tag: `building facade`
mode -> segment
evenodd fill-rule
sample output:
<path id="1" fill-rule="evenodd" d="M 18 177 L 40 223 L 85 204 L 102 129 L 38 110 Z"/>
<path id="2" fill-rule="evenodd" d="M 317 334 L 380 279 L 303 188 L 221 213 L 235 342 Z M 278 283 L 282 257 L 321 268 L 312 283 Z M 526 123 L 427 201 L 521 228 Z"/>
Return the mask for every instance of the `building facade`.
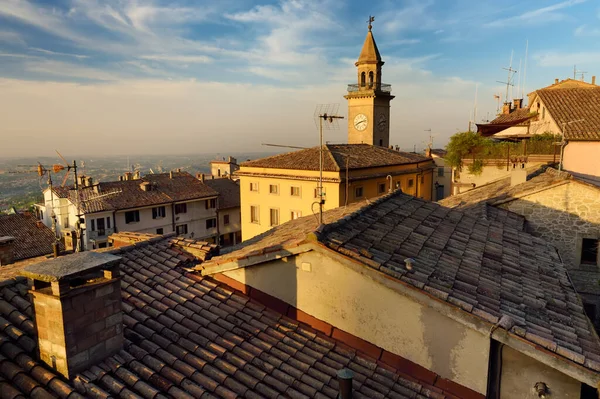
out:
<path id="1" fill-rule="evenodd" d="M 232 179 L 232 174 L 225 178 L 217 178 L 204 181 L 208 186 L 217 191 L 219 195 L 217 203 L 217 221 L 218 235 L 219 239 L 217 243 L 220 247 L 225 247 L 238 244 L 242 241 L 240 195 L 240 187 L 239 182 Z"/>
<path id="2" fill-rule="evenodd" d="M 213 178 L 221 178 L 234 176 L 234 172 L 239 169 L 236 158 L 229 156 L 226 161 L 225 157 L 221 160 L 214 160 L 210 162 L 211 174 Z"/>
<path id="3" fill-rule="evenodd" d="M 121 231 L 140 232 L 158 234 L 174 233 L 186 237 L 196 237 L 215 242 L 217 238 L 217 203 L 218 193 L 186 172 L 172 172 L 160 174 L 151 174 L 140 178 L 128 173 L 118 181 L 94 183 L 91 178 L 82 178 L 76 191 L 74 187 L 49 189 L 44 191 L 44 203 L 37 206 L 43 222 L 48 226 L 52 226 L 54 214 L 56 221 L 56 230 L 63 238 L 66 249 L 78 249 L 88 250 L 108 246 L 108 238 L 111 234 Z"/>

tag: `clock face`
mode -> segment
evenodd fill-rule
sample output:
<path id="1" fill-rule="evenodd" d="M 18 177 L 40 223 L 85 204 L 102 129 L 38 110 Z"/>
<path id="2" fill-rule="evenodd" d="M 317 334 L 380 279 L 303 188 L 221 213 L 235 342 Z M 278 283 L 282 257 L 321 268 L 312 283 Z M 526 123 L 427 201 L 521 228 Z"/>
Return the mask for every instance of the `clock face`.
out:
<path id="1" fill-rule="evenodd" d="M 363 114 L 358 114 L 354 119 L 354 126 L 356 130 L 361 131 L 365 130 L 367 128 L 368 120 L 367 116 Z"/>
<path id="2" fill-rule="evenodd" d="M 378 118 L 377 124 L 378 126 L 379 131 L 384 131 L 387 125 L 387 119 L 385 115 L 384 114 L 380 114 Z"/>

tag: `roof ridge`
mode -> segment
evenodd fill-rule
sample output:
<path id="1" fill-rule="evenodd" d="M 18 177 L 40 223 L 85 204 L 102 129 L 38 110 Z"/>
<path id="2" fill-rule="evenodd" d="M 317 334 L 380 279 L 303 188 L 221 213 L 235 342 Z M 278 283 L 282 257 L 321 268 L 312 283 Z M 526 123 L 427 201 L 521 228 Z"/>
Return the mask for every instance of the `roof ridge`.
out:
<path id="1" fill-rule="evenodd" d="M 329 147 L 332 144 L 325 143 L 324 146 L 327 150 L 327 152 L 329 155 L 334 164 L 335 166 L 336 164 L 337 171 L 341 171 L 345 166 L 343 167 L 339 165 L 339 164 L 333 155 L 333 153 Z M 343 152 L 342 154 L 339 155 L 343 155 Z"/>

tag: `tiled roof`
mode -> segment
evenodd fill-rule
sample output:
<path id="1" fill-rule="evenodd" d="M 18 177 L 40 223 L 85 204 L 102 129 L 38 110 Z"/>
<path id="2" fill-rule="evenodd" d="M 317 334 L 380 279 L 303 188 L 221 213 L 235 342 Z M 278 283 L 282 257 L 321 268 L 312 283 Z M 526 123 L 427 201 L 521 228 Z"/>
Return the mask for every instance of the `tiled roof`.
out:
<path id="1" fill-rule="evenodd" d="M 407 164 L 429 161 L 430 159 L 418 154 L 401 152 L 382 147 L 365 144 L 324 144 L 323 165 L 323 171 L 342 171 L 346 169 L 346 161 L 347 157 L 349 170 Z M 242 163 L 241 167 L 306 170 L 319 171 L 319 146 L 315 147 L 277 155 Z"/>
<path id="2" fill-rule="evenodd" d="M 82 210 L 86 213 L 125 209 L 164 204 L 173 202 L 214 197 L 218 195 L 216 191 L 186 172 L 172 172 L 174 178 L 170 178 L 170 173 L 156 174 L 148 174 L 140 179 L 98 183 L 99 189 L 92 187 L 81 187 L 79 192 Z M 75 191 L 66 187 L 54 190 L 60 197 L 69 198 L 74 204 L 76 200 Z M 149 191 L 144 191 L 140 185 L 145 182 L 152 186 Z"/>
<path id="3" fill-rule="evenodd" d="M 8 215 L 0 215 L 0 237 L 7 236 L 15 237 L 13 244 L 13 258 L 15 261 L 51 254 L 53 253 L 52 244 L 55 240 L 55 236 L 51 229 L 41 223 L 38 223 L 36 217 L 32 214 L 28 212 Z M 65 248 L 60 243 L 60 250 Z"/>
<path id="4" fill-rule="evenodd" d="M 523 108 L 517 109 L 507 114 L 501 114 L 487 124 L 477 124 L 479 131 L 483 134 L 490 135 L 506 129 L 512 126 L 515 126 L 524 123 L 536 115 L 536 113 L 530 113 L 530 107 L 525 107 Z"/>
<path id="5" fill-rule="evenodd" d="M 69 380 L 65 380 L 37 359 L 34 321 L 26 283 L 21 279 L 0 282 L 0 396 L 14 398 L 107 398 L 111 397 L 149 398 L 337 398 L 338 386 L 335 376 L 338 369 L 348 367 L 354 371 L 354 398 L 455 398 L 386 366 L 360 354 L 342 343 L 278 313 L 216 281 L 183 270 L 195 263 L 194 258 L 172 246 L 167 240 L 145 242 L 111 251 L 121 257 L 122 299 L 125 344 L 123 350 Z"/>
<path id="6" fill-rule="evenodd" d="M 556 249 L 542 239 L 529 234 L 511 223 L 504 223 L 496 218 L 478 216 L 422 200 L 396 191 L 353 213 L 325 226 L 316 236 L 320 243 L 369 267 L 391 276 L 399 282 L 423 291 L 494 325 L 503 316 L 510 316 L 508 329 L 510 333 L 558 355 L 567 361 L 576 363 L 596 372 L 600 372 L 600 341 L 584 312 L 581 300 L 573 287 Z M 269 252 L 273 248 L 302 244 L 300 237 L 306 230 L 307 219 L 287 222 L 286 227 L 263 236 L 258 242 L 271 245 L 249 253 L 246 247 L 213 259 L 205 267 Z M 414 259 L 412 270 L 406 268 L 405 261 L 408 257 Z M 257 247 L 257 242 L 252 242 L 250 247 Z"/>
<path id="7" fill-rule="evenodd" d="M 472 208 L 477 207 L 483 203 L 487 203 L 491 204 L 516 198 L 531 192 L 535 192 L 552 186 L 559 183 L 565 182 L 572 177 L 569 174 L 564 172 L 559 173 L 556 169 L 545 166 L 531 169 L 527 181 L 511 187 L 511 177 L 506 177 L 484 185 L 475 188 L 466 192 L 448 197 L 438 201 L 441 205 L 453 208 L 460 208 L 471 211 Z"/>
<path id="8" fill-rule="evenodd" d="M 538 90 L 537 93 L 543 102 L 550 114 L 561 130 L 564 122 L 565 123 L 582 119 L 582 121 L 569 124 L 565 129 L 564 135 L 567 140 L 591 140 L 596 141 L 600 140 L 600 87 L 594 86 L 592 87 L 567 88 L 561 89 L 558 88 Z"/>
<path id="9" fill-rule="evenodd" d="M 226 209 L 240 207 L 240 188 L 239 183 L 233 180 L 226 178 L 220 178 L 218 179 L 211 179 L 205 180 L 205 184 L 206 184 L 217 192 L 219 193 L 218 204 L 218 209 Z"/>

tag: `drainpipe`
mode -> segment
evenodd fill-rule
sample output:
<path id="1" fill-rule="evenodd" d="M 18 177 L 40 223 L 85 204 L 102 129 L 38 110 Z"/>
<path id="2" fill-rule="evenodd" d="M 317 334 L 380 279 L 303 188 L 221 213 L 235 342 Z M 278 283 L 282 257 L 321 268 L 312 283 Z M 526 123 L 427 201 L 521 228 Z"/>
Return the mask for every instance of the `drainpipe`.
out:
<path id="1" fill-rule="evenodd" d="M 338 370 L 337 375 L 339 386 L 339 392 L 338 399 L 352 399 L 352 387 L 353 373 L 350 369 L 345 368 Z"/>
<path id="2" fill-rule="evenodd" d="M 176 232 L 175 225 L 175 205 L 174 201 L 171 205 L 172 211 L 172 231 L 175 232 Z"/>
<path id="3" fill-rule="evenodd" d="M 490 339 L 490 352 L 488 366 L 488 381 L 486 398 L 493 399 L 500 399 L 501 378 L 502 370 L 502 354 L 503 344 L 493 339 Z"/>

